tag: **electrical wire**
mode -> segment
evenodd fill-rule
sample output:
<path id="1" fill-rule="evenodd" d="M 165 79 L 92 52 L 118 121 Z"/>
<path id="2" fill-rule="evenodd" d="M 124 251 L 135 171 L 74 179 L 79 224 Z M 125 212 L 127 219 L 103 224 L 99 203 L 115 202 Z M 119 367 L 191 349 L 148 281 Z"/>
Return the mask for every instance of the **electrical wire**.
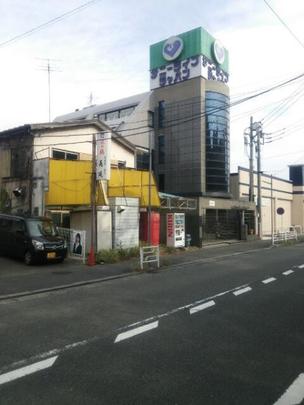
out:
<path id="1" fill-rule="evenodd" d="M 301 46 L 303 48 L 304 48 L 304 44 L 296 35 L 287 24 L 279 15 L 273 8 L 266 0 L 264 0 L 264 2 L 278 19 L 289 32 L 293 37 Z"/>
<path id="2" fill-rule="evenodd" d="M 75 14 L 80 12 L 85 9 L 91 6 L 100 0 L 90 0 L 83 4 L 62 14 L 43 23 L 26 31 L 11 38 L 1 43 L 0 44 L 0 48 L 6 46 L 29 36 L 49 26 L 59 22 L 68 17 Z"/>

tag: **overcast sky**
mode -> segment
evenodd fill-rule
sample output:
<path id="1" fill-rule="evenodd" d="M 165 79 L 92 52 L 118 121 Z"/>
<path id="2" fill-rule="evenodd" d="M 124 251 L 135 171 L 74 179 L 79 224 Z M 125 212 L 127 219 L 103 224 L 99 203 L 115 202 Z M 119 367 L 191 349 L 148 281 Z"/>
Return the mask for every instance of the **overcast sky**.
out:
<path id="1" fill-rule="evenodd" d="M 230 88 L 232 101 L 243 97 L 256 90 L 266 88 L 304 72 L 304 49 L 288 32 L 262 0 L 166 0 L 114 0 L 101 0 L 82 11 L 18 41 L 0 47 L 0 130 L 27 123 L 44 122 L 48 121 L 48 98 L 47 73 L 39 69 L 47 63 L 42 58 L 51 58 L 54 71 L 51 76 L 52 118 L 88 105 L 91 91 L 94 104 L 110 101 L 149 90 L 149 45 L 173 35 L 202 26 L 225 45 L 230 53 Z M 287 177 L 287 164 L 304 163 L 304 78 L 294 84 L 231 109 L 231 171 L 236 171 L 237 165 L 248 166 L 248 159 L 244 153 L 243 138 L 244 129 L 249 125 L 250 114 L 260 121 L 284 100 L 288 99 L 288 106 L 274 114 L 272 122 L 265 120 L 264 131 L 269 132 L 287 128 L 283 138 L 263 146 L 263 169 L 278 176 Z M 46 1 L 36 0 L 0 0 L 0 44 L 15 36 L 43 23 L 83 4 L 85 0 Z M 284 20 L 300 40 L 304 43 L 304 0 L 268 0 L 270 4 Z"/>

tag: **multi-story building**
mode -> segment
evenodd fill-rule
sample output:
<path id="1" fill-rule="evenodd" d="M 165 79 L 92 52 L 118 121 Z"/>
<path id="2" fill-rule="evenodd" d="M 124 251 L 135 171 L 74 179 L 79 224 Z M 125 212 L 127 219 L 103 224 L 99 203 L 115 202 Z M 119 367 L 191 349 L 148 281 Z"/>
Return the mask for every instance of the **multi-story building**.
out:
<path id="1" fill-rule="evenodd" d="M 246 218 L 254 215 L 254 205 L 246 201 L 233 200 L 229 187 L 229 153 L 230 149 L 229 132 L 229 56 L 227 50 L 203 28 L 198 28 L 159 42 L 150 46 L 150 91 L 142 94 L 105 104 L 90 106 L 63 116 L 57 117 L 54 121 L 61 122 L 97 118 L 113 128 L 137 147 L 137 168 L 148 168 L 149 154 L 147 148 L 151 147 L 153 155 L 153 166 L 160 192 L 197 199 L 197 210 L 187 217 L 187 230 L 192 234 L 193 240 L 200 241 L 205 238 L 217 236 L 222 237 L 239 237 L 241 227 L 242 211 L 248 211 Z"/>

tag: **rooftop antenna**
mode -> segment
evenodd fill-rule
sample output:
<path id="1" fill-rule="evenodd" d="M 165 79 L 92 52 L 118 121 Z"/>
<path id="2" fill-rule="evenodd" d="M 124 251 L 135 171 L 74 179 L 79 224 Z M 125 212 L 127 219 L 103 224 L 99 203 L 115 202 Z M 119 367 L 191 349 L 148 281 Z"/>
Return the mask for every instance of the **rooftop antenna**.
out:
<path id="1" fill-rule="evenodd" d="M 44 64 L 43 65 L 39 67 L 39 70 L 48 72 L 47 73 L 48 87 L 48 122 L 51 122 L 51 72 L 58 72 L 62 71 L 60 70 L 53 64 L 52 63 L 60 61 L 58 59 L 42 58 L 37 58 L 40 60 L 44 62 Z"/>

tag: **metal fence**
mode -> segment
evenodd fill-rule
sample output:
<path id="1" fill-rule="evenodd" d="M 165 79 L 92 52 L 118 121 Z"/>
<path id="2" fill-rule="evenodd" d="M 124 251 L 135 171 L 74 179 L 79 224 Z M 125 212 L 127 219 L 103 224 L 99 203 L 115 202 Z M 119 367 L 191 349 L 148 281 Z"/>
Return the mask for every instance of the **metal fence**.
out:
<path id="1" fill-rule="evenodd" d="M 298 233 L 294 230 L 291 231 L 275 233 L 273 236 L 273 244 L 276 245 L 289 240 L 297 240 L 298 238 Z"/>
<path id="2" fill-rule="evenodd" d="M 65 240 L 67 244 L 67 248 L 68 256 L 74 258 L 82 259 L 85 264 L 86 258 L 86 231 L 67 228 L 57 227 L 59 235 L 63 237 Z"/>
<path id="3" fill-rule="evenodd" d="M 145 246 L 140 248 L 140 266 L 141 270 L 143 270 L 144 264 L 147 263 L 156 263 L 158 269 L 160 266 L 160 255 L 159 246 Z"/>

